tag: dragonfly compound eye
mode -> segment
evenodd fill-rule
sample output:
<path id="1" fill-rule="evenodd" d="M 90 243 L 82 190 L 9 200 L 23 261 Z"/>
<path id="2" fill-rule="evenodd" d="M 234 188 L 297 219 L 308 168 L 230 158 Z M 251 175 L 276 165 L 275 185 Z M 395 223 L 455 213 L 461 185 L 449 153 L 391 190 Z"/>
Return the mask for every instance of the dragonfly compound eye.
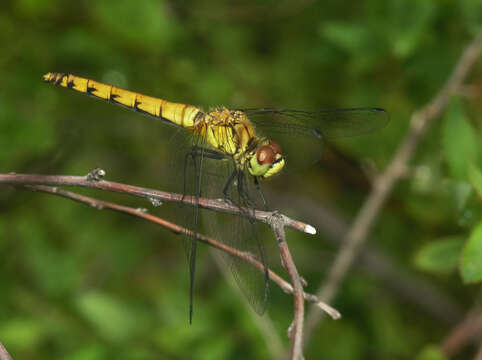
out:
<path id="1" fill-rule="evenodd" d="M 271 164 L 275 161 L 275 152 L 272 148 L 272 147 L 268 145 L 264 145 L 259 148 L 257 152 L 257 160 L 260 165 Z"/>
<path id="2" fill-rule="evenodd" d="M 280 145 L 276 142 L 271 140 L 269 143 L 269 145 L 273 150 L 275 154 L 279 154 L 282 155 L 282 150 Z"/>

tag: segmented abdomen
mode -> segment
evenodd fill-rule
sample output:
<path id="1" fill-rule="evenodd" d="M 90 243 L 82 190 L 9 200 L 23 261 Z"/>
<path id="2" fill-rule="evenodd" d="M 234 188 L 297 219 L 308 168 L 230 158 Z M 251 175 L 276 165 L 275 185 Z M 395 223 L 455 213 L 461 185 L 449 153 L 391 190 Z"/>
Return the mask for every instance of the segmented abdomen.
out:
<path id="1" fill-rule="evenodd" d="M 112 103 L 121 105 L 141 113 L 171 122 L 186 128 L 192 128 L 200 117 L 205 115 L 199 108 L 186 104 L 170 102 L 165 100 L 144 95 L 139 93 L 133 92 L 95 81 L 70 74 L 54 73 L 48 73 L 43 76 L 43 80 L 52 84 L 64 87 L 99 98 Z"/>

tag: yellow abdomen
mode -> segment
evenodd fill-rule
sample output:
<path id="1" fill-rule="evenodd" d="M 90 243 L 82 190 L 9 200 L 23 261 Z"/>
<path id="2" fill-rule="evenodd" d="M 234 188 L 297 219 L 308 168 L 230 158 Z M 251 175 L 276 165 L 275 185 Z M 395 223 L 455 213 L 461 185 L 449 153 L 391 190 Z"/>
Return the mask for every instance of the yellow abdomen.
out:
<path id="1" fill-rule="evenodd" d="M 45 82 L 64 87 L 99 98 L 112 103 L 121 105 L 131 109 L 172 123 L 187 128 L 191 128 L 196 124 L 196 120 L 205 114 L 198 108 L 190 105 L 171 102 L 122 89 L 114 86 L 102 83 L 70 74 L 52 73 L 48 73 L 43 77 Z"/>

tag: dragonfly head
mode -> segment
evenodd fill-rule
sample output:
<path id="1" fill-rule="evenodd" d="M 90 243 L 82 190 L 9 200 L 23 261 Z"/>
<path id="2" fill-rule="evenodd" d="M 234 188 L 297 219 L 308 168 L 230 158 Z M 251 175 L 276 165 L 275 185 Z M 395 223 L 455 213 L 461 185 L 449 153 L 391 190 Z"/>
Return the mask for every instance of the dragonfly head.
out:
<path id="1" fill-rule="evenodd" d="M 285 159 L 282 153 L 282 150 L 279 144 L 271 140 L 265 140 L 259 145 L 248 163 L 248 169 L 251 175 L 264 178 L 268 178 L 279 173 L 283 168 L 285 164 Z"/>

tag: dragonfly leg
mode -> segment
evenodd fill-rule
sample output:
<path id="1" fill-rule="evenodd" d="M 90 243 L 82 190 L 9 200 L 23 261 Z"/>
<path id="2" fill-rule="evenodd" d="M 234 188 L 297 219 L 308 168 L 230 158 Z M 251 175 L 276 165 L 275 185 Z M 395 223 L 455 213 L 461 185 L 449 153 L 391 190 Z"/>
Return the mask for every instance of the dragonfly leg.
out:
<path id="1" fill-rule="evenodd" d="M 225 185 L 223 190 L 223 194 L 225 198 L 225 200 L 227 200 L 232 203 L 234 203 L 235 202 L 231 199 L 229 194 L 228 193 L 229 189 L 237 174 L 237 170 L 235 168 L 231 174 L 228 179 Z"/>
<path id="2" fill-rule="evenodd" d="M 257 177 L 254 177 L 254 183 L 259 195 L 260 195 L 262 201 L 264 206 L 265 210 L 268 210 L 268 204 L 265 197 L 264 198 L 264 194 L 261 188 Z"/>

